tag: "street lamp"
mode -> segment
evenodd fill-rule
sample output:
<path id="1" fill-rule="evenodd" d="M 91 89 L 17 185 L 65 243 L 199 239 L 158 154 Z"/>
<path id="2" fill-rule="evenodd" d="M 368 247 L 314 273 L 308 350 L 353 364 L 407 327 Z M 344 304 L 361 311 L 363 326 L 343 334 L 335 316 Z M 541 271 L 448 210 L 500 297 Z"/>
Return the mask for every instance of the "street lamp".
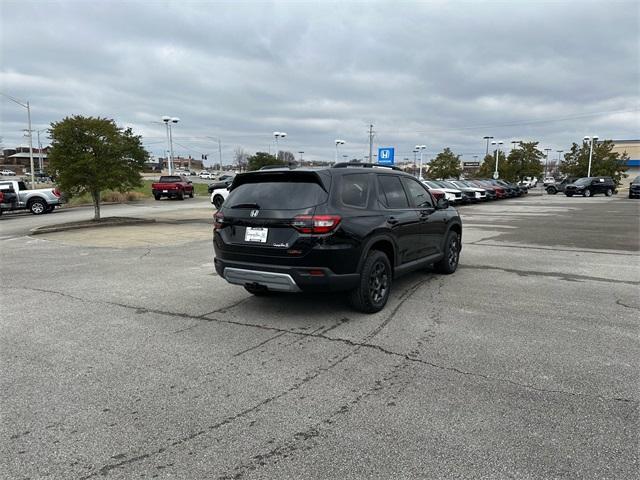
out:
<path id="1" fill-rule="evenodd" d="M 29 100 L 24 103 L 6 94 L 1 94 L 15 103 L 27 109 L 28 123 L 29 149 L 30 161 L 31 184 L 31 188 L 35 190 L 35 182 L 34 165 L 32 140 L 33 140 L 31 120 L 30 107 Z"/>
<path id="2" fill-rule="evenodd" d="M 498 168 L 499 158 L 500 146 L 503 145 L 503 141 L 492 141 L 491 144 L 496 146 L 495 165 L 495 170 L 493 176 L 494 180 L 499 178 L 499 173 Z"/>
<path id="3" fill-rule="evenodd" d="M 488 155 L 489 141 L 493 139 L 495 137 L 491 136 L 484 136 L 483 139 L 486 140 L 486 155 L 484 156 Z"/>
<path id="4" fill-rule="evenodd" d="M 276 159 L 278 159 L 279 151 L 279 146 L 278 139 L 280 138 L 284 139 L 287 135 L 287 133 L 283 132 L 273 132 L 273 135 L 275 139 L 276 147 Z"/>
<path id="5" fill-rule="evenodd" d="M 346 143 L 345 141 L 340 139 L 336 139 L 335 142 L 335 146 L 336 150 L 335 155 L 335 160 L 336 164 L 338 162 L 339 154 L 339 145 L 343 145 Z"/>
<path id="6" fill-rule="evenodd" d="M 419 180 L 422 181 L 423 156 L 423 151 L 426 149 L 426 145 L 416 145 L 414 148 L 420 153 L 419 174 Z"/>
<path id="7" fill-rule="evenodd" d="M 173 160 L 174 154 L 173 156 L 172 134 L 172 130 L 171 123 L 176 124 L 181 120 L 175 117 L 163 116 L 162 119 L 166 126 L 168 146 L 169 148 L 169 154 L 168 163 L 169 175 L 171 175 L 173 167 Z"/>
<path id="8" fill-rule="evenodd" d="M 544 150 L 546 153 L 545 167 L 544 172 L 544 176 L 547 177 L 548 170 L 549 152 L 553 150 L 550 148 L 545 148 Z"/>
<path id="9" fill-rule="evenodd" d="M 557 167 L 557 172 L 559 172 L 560 163 L 561 161 L 561 156 L 564 151 L 565 150 L 558 150 L 556 151 L 558 154 L 558 161 L 556 169 Z"/>
<path id="10" fill-rule="evenodd" d="M 592 154 L 593 156 L 593 145 L 594 141 L 598 139 L 599 137 L 595 135 L 592 136 L 585 136 L 584 139 L 585 141 L 589 141 L 590 145 L 590 150 L 588 168 L 588 172 L 587 177 L 591 177 Z"/>

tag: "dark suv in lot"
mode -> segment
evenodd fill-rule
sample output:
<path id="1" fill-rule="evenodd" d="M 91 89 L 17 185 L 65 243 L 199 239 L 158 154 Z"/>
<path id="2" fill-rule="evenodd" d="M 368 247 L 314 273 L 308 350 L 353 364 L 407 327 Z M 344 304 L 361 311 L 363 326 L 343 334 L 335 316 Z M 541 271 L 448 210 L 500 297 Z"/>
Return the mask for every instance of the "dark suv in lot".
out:
<path id="1" fill-rule="evenodd" d="M 217 273 L 231 283 L 242 285 L 251 293 L 261 295 L 276 291 L 287 292 L 310 291 L 348 291 L 351 303 L 357 310 L 369 313 L 377 312 L 385 306 L 392 286 L 392 281 L 400 275 L 433 264 L 438 272 L 449 274 L 456 270 L 461 249 L 462 224 L 458 212 L 443 199 L 435 202 L 428 190 L 413 176 L 392 168 L 365 164 L 338 164 L 330 168 L 316 169 L 276 169 L 239 174 L 230 187 L 230 194 L 214 218 L 214 234 L 215 266 Z"/>
<path id="2" fill-rule="evenodd" d="M 588 197 L 598 194 L 603 194 L 607 196 L 613 195 L 616 191 L 614 181 L 609 177 L 582 177 L 570 184 L 566 185 L 564 192 L 566 196 L 581 195 Z"/>
<path id="3" fill-rule="evenodd" d="M 640 176 L 638 176 L 630 183 L 629 190 L 629 198 L 640 198 Z"/>

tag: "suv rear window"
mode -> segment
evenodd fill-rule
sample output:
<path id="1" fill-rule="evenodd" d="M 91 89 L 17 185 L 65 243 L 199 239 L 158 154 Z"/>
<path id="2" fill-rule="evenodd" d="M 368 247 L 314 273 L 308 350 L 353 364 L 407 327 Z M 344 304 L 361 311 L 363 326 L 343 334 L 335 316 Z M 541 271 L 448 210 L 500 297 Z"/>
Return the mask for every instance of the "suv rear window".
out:
<path id="1" fill-rule="evenodd" d="M 378 175 L 379 191 L 379 199 L 385 206 L 391 209 L 398 209 L 409 208 L 409 204 L 404 190 L 399 177 L 391 175 Z"/>
<path id="2" fill-rule="evenodd" d="M 307 208 L 324 203 L 327 199 L 327 194 L 318 183 L 306 181 L 267 181 L 258 183 L 244 183 L 232 190 L 224 205 L 230 208 L 242 205 L 257 205 L 259 209 L 280 210 L 295 210 Z"/>
<path id="3" fill-rule="evenodd" d="M 363 208 L 367 206 L 369 187 L 369 173 L 365 174 L 352 174 L 344 175 L 341 180 L 340 197 L 343 204 L 350 206 Z"/>
<path id="4" fill-rule="evenodd" d="M 182 180 L 180 176 L 161 176 L 159 180 L 159 183 L 170 183 L 181 182 Z"/>

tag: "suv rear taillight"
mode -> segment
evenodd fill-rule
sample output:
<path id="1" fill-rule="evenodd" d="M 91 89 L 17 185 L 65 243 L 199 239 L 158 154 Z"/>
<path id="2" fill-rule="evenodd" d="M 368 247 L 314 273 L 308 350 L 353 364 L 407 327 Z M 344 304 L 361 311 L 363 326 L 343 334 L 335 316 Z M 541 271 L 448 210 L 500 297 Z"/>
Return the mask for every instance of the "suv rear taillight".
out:
<path id="1" fill-rule="evenodd" d="M 220 212 L 216 212 L 214 215 L 214 230 L 218 230 L 224 227 L 224 215 Z"/>
<path id="2" fill-rule="evenodd" d="M 300 215 L 295 217 L 291 223 L 291 226 L 302 233 L 321 234 L 329 233 L 337 227 L 341 221 L 341 217 L 337 215 Z"/>
<path id="3" fill-rule="evenodd" d="M 52 192 L 54 196 L 59 197 L 61 196 L 61 192 L 57 189 L 59 188 L 54 188 Z"/>

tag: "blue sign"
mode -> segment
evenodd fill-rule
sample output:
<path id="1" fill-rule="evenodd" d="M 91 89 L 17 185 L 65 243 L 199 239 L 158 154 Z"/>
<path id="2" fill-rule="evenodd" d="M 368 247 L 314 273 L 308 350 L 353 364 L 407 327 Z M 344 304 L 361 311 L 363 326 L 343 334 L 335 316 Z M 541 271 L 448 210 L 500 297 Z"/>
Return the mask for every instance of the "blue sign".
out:
<path id="1" fill-rule="evenodd" d="M 394 165 L 394 154 L 395 150 L 394 147 L 380 147 L 378 150 L 378 163 L 385 165 Z"/>

